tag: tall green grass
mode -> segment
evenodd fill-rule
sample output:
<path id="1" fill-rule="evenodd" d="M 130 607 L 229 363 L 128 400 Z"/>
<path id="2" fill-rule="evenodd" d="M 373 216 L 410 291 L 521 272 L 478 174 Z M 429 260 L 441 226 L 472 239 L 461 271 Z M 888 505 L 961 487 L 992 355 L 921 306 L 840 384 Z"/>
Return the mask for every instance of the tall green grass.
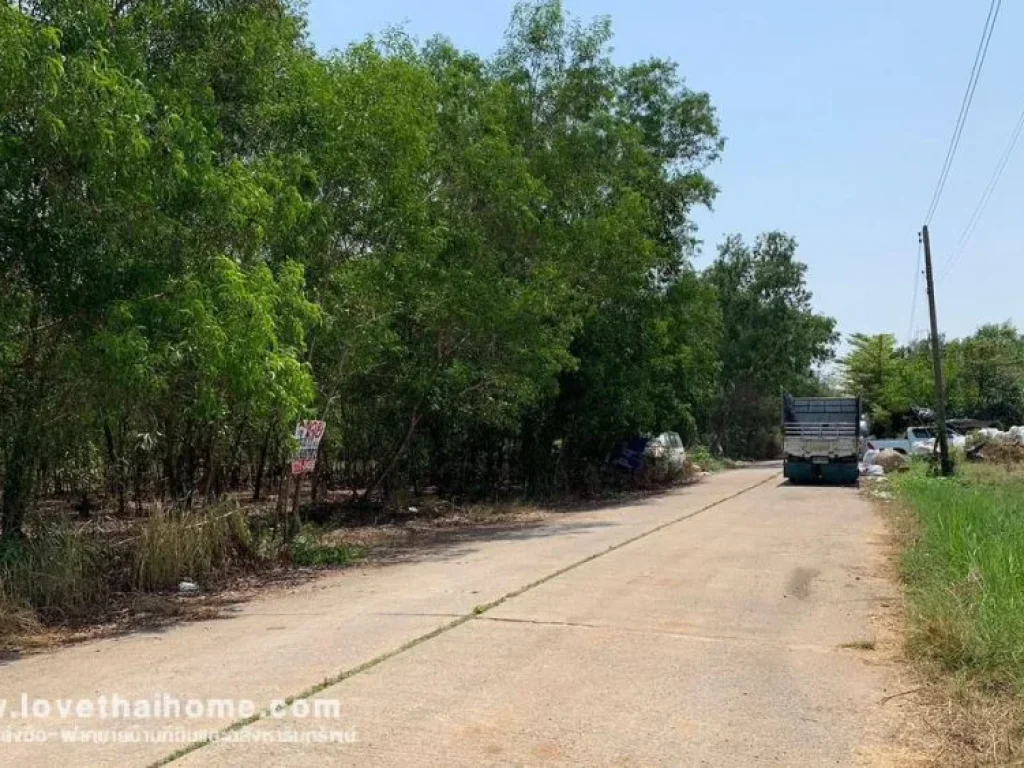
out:
<path id="1" fill-rule="evenodd" d="M 914 513 L 914 535 L 901 563 L 908 588 L 910 615 L 910 651 L 937 661 L 950 670 L 969 673 L 988 683 L 1011 686 L 1024 692 L 1024 473 L 999 467 L 965 465 L 959 477 L 946 479 L 930 477 L 920 470 L 894 480 L 896 491 Z"/>

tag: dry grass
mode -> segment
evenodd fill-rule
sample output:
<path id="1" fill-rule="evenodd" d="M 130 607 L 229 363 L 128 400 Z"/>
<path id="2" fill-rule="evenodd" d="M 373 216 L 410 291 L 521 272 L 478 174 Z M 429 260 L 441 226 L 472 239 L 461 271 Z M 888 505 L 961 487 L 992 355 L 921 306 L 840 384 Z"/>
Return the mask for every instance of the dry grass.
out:
<path id="1" fill-rule="evenodd" d="M 121 621 L 130 624 L 138 617 L 170 619 L 194 617 L 194 610 L 185 615 L 171 601 L 158 608 L 155 602 L 138 599 L 147 593 L 176 592 L 181 579 L 194 579 L 207 589 L 232 575 L 258 569 L 264 561 L 243 509 L 216 508 L 197 513 L 173 514 L 155 510 L 130 537 L 65 525 L 35 525 L 18 549 L 6 552 L 0 562 L 0 648 L 25 647 L 50 643 L 54 637 L 73 637 L 76 629 Z"/>
<path id="2" fill-rule="evenodd" d="M 104 576 L 105 568 L 110 568 L 109 553 L 105 552 L 103 544 L 96 536 L 78 533 L 67 527 L 52 526 L 36 530 L 16 554 L 7 554 L 0 566 L 0 600 L 10 605 L 25 606 L 51 621 L 73 618 L 89 612 L 109 595 L 109 583 Z"/>
<path id="3" fill-rule="evenodd" d="M 1001 766 L 1020 763 L 1024 756 L 1021 729 L 1024 724 L 1024 705 L 1018 697 L 1007 692 L 998 692 L 981 686 L 969 678 L 957 676 L 952 678 L 937 678 L 933 688 L 928 695 L 932 702 L 932 710 L 946 736 L 945 754 L 948 758 L 948 763 L 963 766 Z"/>
<path id="4" fill-rule="evenodd" d="M 156 592 L 176 589 L 180 581 L 185 578 L 206 582 L 217 579 L 229 570 L 253 564 L 258 560 L 258 547 L 242 509 L 237 508 L 228 511 L 218 510 L 211 512 L 173 515 L 164 513 L 153 514 L 143 527 L 132 547 L 132 578 L 130 586 L 133 590 Z"/>
<path id="5" fill-rule="evenodd" d="M 986 463 L 991 463 L 997 465 L 1004 465 L 1013 469 L 1024 463 L 1024 446 L 1016 444 L 991 441 L 979 447 L 972 452 L 977 459 Z"/>
<path id="6" fill-rule="evenodd" d="M 26 639 L 43 634 L 43 629 L 34 612 L 29 608 L 15 604 L 0 598 L 0 650 L 5 650 L 10 647 L 22 645 Z"/>

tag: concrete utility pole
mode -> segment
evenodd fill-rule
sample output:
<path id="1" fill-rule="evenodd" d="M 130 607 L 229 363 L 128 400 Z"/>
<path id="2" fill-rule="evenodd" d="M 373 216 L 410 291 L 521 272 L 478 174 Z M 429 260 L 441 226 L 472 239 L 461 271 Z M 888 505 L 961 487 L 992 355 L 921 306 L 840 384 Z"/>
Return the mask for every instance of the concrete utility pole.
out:
<path id="1" fill-rule="evenodd" d="M 941 472 L 943 476 L 950 476 L 952 472 L 949 450 L 946 422 L 945 393 L 941 353 L 939 340 L 930 242 L 928 226 L 924 225 L 921 233 L 925 260 L 927 292 L 929 307 L 931 338 L 936 397 L 935 411 L 940 454 Z"/>

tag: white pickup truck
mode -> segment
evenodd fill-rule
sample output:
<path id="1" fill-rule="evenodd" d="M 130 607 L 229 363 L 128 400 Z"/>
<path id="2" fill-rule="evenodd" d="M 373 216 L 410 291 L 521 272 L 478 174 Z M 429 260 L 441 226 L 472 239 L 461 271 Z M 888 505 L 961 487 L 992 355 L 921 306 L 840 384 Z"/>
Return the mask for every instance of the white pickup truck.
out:
<path id="1" fill-rule="evenodd" d="M 890 449 L 906 455 L 925 455 L 933 453 L 938 432 L 937 427 L 909 427 L 901 439 L 879 439 L 872 437 L 866 438 L 865 445 L 866 450 L 883 450 Z M 947 428 L 948 443 L 952 447 L 964 447 L 967 438 L 955 431 Z"/>

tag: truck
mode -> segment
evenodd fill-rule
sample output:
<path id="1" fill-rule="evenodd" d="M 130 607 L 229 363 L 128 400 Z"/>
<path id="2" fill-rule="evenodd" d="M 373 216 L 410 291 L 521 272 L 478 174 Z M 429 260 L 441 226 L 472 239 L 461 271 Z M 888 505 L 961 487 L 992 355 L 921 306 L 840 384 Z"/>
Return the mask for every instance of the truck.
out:
<path id="1" fill-rule="evenodd" d="M 883 450 L 890 449 L 906 455 L 928 455 L 933 453 L 935 449 L 935 441 L 938 435 L 938 429 L 934 426 L 913 426 L 907 428 L 901 437 L 894 439 L 881 439 L 870 437 L 866 439 L 866 449 L 871 450 Z M 954 430 L 947 428 L 947 440 L 951 448 L 963 448 L 966 444 L 966 437 Z"/>
<path id="2" fill-rule="evenodd" d="M 794 483 L 809 482 L 816 480 L 839 483 L 856 483 L 859 477 L 861 402 L 859 397 L 794 397 L 786 392 L 783 396 L 784 476 Z"/>

